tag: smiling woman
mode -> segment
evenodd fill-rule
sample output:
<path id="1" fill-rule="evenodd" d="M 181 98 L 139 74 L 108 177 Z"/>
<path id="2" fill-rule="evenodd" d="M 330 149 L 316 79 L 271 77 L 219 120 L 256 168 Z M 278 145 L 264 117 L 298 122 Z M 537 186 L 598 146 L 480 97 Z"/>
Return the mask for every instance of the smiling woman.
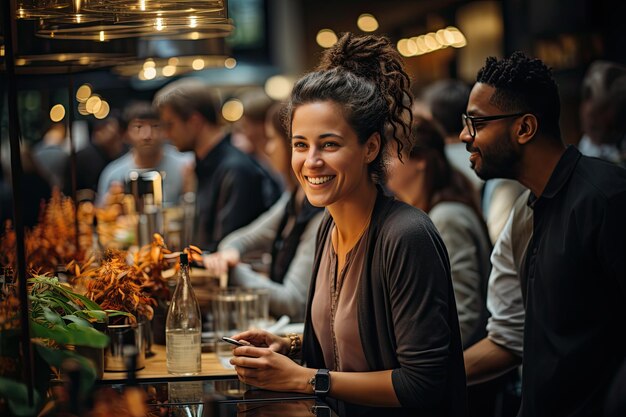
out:
<path id="1" fill-rule="evenodd" d="M 378 184 L 384 180 L 384 155 L 397 156 L 408 143 L 411 117 L 409 83 L 399 55 L 386 38 L 345 34 L 324 56 L 318 70 L 308 74 L 295 84 L 289 105 L 287 121 L 292 143 L 292 167 L 310 203 L 328 209 L 319 230 L 302 345 L 305 368 L 288 359 L 300 345 L 257 329 L 236 335 L 235 339 L 245 339 L 253 345 L 235 348 L 233 362 L 241 381 L 267 389 L 327 395 L 343 402 L 349 416 L 362 412 L 361 406 L 403 408 L 397 415 L 465 416 L 465 383 L 458 323 L 446 250 L 434 226 L 423 212 L 386 196 Z M 386 152 L 392 140 L 398 153 Z"/>
<path id="2" fill-rule="evenodd" d="M 375 158 L 380 149 L 380 137 L 376 134 L 372 135 L 365 145 L 361 144 L 355 132 L 342 115 L 342 108 L 334 101 L 324 101 L 304 104 L 294 113 L 292 125 L 292 167 L 299 181 L 302 185 L 311 203 L 316 206 L 340 208 L 345 200 L 361 195 L 365 197 L 367 193 L 374 194 L 375 190 L 372 182 L 368 180 L 368 162 Z M 366 208 L 372 205 L 366 203 Z"/>

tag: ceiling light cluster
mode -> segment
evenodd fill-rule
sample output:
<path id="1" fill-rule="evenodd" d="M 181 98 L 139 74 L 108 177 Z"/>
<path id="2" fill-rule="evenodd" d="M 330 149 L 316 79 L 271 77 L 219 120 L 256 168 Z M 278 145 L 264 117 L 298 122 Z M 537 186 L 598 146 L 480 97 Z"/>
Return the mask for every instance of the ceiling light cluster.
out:
<path id="1" fill-rule="evenodd" d="M 119 65 L 112 68 L 113 71 L 119 75 L 131 77 L 135 76 L 140 80 L 144 81 L 181 75 L 193 71 L 197 71 L 209 68 L 223 68 L 232 69 L 236 67 L 237 62 L 234 58 L 230 57 L 214 55 L 206 55 L 200 56 L 197 55 L 193 56 L 185 56 L 165 58 L 149 58 L 143 61 Z"/>
<path id="2" fill-rule="evenodd" d="M 408 57 L 416 56 L 425 54 L 448 47 L 461 48 L 467 45 L 467 40 L 461 31 L 457 28 L 449 25 L 447 28 L 414 37 L 400 39 L 397 43 L 397 48 L 401 55 Z"/>
<path id="3" fill-rule="evenodd" d="M 90 40 L 104 42 L 115 39 L 138 37 L 177 39 L 204 39 L 228 36 L 234 28 L 231 20 L 227 18 L 226 0 L 49 0 L 17 0 L 16 18 L 37 20 L 37 36 L 46 38 L 63 39 Z"/>

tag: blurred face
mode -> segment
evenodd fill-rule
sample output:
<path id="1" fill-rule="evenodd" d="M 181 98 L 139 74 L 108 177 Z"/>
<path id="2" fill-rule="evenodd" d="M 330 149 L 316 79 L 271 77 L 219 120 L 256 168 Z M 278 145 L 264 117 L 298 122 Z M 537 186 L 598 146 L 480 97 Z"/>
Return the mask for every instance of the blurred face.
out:
<path id="1" fill-rule="evenodd" d="M 266 133 L 265 124 L 262 122 L 258 122 L 251 119 L 245 116 L 243 116 L 238 123 L 240 131 L 246 138 L 250 143 L 253 148 L 253 153 L 265 153 L 265 146 L 267 138 Z"/>
<path id="2" fill-rule="evenodd" d="M 182 119 L 170 106 L 166 105 L 160 109 L 160 116 L 164 134 L 179 151 L 182 152 L 193 151 L 195 146 L 195 136 L 189 122 Z"/>
<path id="3" fill-rule="evenodd" d="M 600 100 L 592 100 L 591 99 L 582 103 L 580 112 L 581 116 L 581 123 L 583 130 L 589 137 L 594 144 L 609 144 L 621 139 L 621 134 L 616 135 L 610 130 L 615 124 L 615 114 L 614 110 L 611 106 L 601 102 Z"/>
<path id="4" fill-rule="evenodd" d="M 111 119 L 94 131 L 93 138 L 93 142 L 103 146 L 109 146 L 114 143 L 118 142 L 120 138 L 120 127 L 118 121 L 115 119 Z"/>
<path id="5" fill-rule="evenodd" d="M 127 136 L 133 148 L 138 154 L 143 155 L 150 156 L 160 152 L 163 142 L 159 120 L 141 119 L 132 119 L 128 125 L 127 130 Z"/>
<path id="6" fill-rule="evenodd" d="M 495 178 L 506 178 L 515 179 L 518 173 L 521 157 L 512 134 L 511 125 L 518 119 L 514 118 L 509 118 L 475 123 L 476 134 L 473 139 L 465 125 L 460 134 L 460 140 L 464 142 L 469 153 L 469 160 L 472 168 L 480 178 L 485 180 Z M 494 87 L 481 83 L 476 83 L 471 92 L 467 109 L 467 115 L 477 117 L 494 116 L 508 113 L 493 105 L 490 100 L 495 91 Z"/>
<path id="7" fill-rule="evenodd" d="M 265 125 L 265 133 L 267 137 L 267 141 L 265 147 L 265 152 L 268 156 L 271 164 L 274 169 L 286 178 L 292 175 L 291 166 L 291 150 L 286 139 L 277 132 L 272 122 L 268 121 Z"/>
<path id="8" fill-rule="evenodd" d="M 387 161 L 387 187 L 399 198 L 404 200 L 403 196 L 408 190 L 412 189 L 418 175 L 420 175 L 423 170 L 423 164 L 417 159 L 410 159 L 405 151 L 403 152 L 402 161 L 398 158 L 397 149 L 397 145 L 394 141 L 394 146 L 391 146 Z"/>
<path id="9" fill-rule="evenodd" d="M 359 143 L 356 133 L 344 118 L 340 107 L 332 101 L 307 103 L 298 107 L 292 116 L 292 168 L 308 199 L 314 206 L 327 207 L 354 199 L 358 199 L 359 194 L 372 182 L 366 166 L 375 158 L 379 149 L 379 139 L 374 135 L 364 144 Z"/>

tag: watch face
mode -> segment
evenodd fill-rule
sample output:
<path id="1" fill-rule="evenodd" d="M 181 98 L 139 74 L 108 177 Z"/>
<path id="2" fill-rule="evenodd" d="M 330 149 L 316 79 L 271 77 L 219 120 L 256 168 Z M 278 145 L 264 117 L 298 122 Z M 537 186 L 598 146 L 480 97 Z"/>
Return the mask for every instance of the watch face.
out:
<path id="1" fill-rule="evenodd" d="M 329 391 L 330 385 L 330 378 L 328 374 L 318 374 L 317 376 L 316 374 L 315 387 L 315 391 L 318 392 L 325 393 Z"/>

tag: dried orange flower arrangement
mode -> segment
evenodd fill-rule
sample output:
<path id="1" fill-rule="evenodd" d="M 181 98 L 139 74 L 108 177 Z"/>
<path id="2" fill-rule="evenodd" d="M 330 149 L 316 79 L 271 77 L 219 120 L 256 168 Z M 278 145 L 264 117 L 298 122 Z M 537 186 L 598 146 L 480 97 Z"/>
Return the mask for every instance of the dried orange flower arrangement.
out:
<path id="1" fill-rule="evenodd" d="M 111 249 L 106 251 L 99 266 L 88 268 L 81 271 L 76 264 L 70 264 L 68 269 L 74 266 L 78 273 L 76 280 L 81 280 L 86 289 L 85 296 L 97 303 L 104 309 L 118 310 L 130 313 L 135 316 L 135 320 L 143 318 L 151 320 L 153 316 L 153 306 L 157 302 L 143 291 L 141 279 L 138 275 L 136 267 L 127 263 L 125 252 Z M 128 320 L 121 317 L 116 320 Z"/>
<path id="2" fill-rule="evenodd" d="M 87 297 L 101 305 L 103 309 L 119 310 L 128 312 L 140 317 L 144 317 L 148 320 L 152 319 L 154 313 L 153 308 L 160 302 L 165 303 L 169 297 L 169 289 L 167 283 L 167 278 L 175 274 L 179 254 L 168 249 L 163 239 L 159 234 L 154 234 L 152 243 L 141 248 L 131 255 L 124 251 L 111 249 L 106 251 L 98 266 L 90 259 L 81 267 L 76 261 L 70 262 L 67 266 L 68 271 L 74 275 L 72 280 L 75 286 L 84 286 Z M 201 250 L 196 247 L 191 247 L 188 251 L 193 259 L 201 259 Z"/>
<path id="3" fill-rule="evenodd" d="M 90 209 L 86 205 L 78 212 L 79 224 L 79 247 L 76 246 L 76 232 L 74 220 L 77 214 L 72 199 L 64 196 L 55 188 L 48 203 L 43 206 L 39 222 L 31 229 L 25 232 L 25 249 L 27 261 L 27 270 L 39 273 L 54 273 L 57 265 L 63 265 L 72 260 L 83 260 L 85 256 L 85 248 L 91 247 L 92 229 L 85 211 Z M 0 266 L 16 268 L 16 235 L 10 221 L 6 222 L 4 232 L 0 240 Z"/>
<path id="4" fill-rule="evenodd" d="M 133 259 L 132 266 L 134 270 L 133 274 L 137 276 L 144 290 L 157 300 L 167 300 L 170 294 L 167 284 L 167 275 L 166 271 L 172 267 L 172 262 L 176 261 L 178 257 L 178 253 L 174 253 L 168 249 L 162 236 L 155 232 L 152 243 L 144 246 L 133 254 Z"/>

